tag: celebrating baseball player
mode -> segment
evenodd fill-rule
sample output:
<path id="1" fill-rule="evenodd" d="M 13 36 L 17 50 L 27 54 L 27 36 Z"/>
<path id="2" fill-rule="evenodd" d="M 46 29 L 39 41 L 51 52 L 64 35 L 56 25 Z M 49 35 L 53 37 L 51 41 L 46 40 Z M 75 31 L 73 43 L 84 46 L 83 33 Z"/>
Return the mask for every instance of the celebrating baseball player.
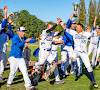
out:
<path id="1" fill-rule="evenodd" d="M 92 36 L 90 40 L 90 43 L 88 49 L 88 54 L 89 56 L 92 52 L 92 64 L 95 69 L 95 61 L 97 49 L 98 39 L 99 41 L 99 36 Z M 100 29 L 100 27 L 98 26 L 96 26 L 96 21 L 98 17 L 96 15 L 95 17 L 93 27 L 92 33 L 94 34 L 98 32 Z"/>
<path id="2" fill-rule="evenodd" d="M 10 52 L 8 61 L 10 62 L 10 70 L 9 77 L 7 83 L 8 88 L 10 85 L 11 85 L 14 78 L 17 72 L 18 68 L 19 68 L 23 75 L 24 81 L 25 81 L 25 85 L 26 89 L 30 90 L 31 89 L 35 87 L 33 86 L 31 86 L 31 82 L 28 76 L 28 74 L 26 64 L 24 59 L 22 55 L 22 53 L 24 46 L 25 43 L 35 43 L 39 38 L 32 40 L 30 39 L 32 38 L 29 38 L 25 37 L 25 31 L 26 31 L 25 27 L 20 27 L 19 30 L 18 28 L 16 32 L 18 33 L 12 38 L 12 42 L 11 51 Z"/>
<path id="3" fill-rule="evenodd" d="M 76 27 L 76 31 L 68 29 L 66 29 L 66 28 L 62 23 L 62 26 L 66 31 L 67 32 L 72 35 L 73 35 L 74 45 L 74 49 L 73 53 L 71 57 L 71 60 L 72 62 L 76 60 L 77 57 L 81 57 L 82 60 L 89 73 L 91 77 L 93 86 L 96 88 L 98 87 L 98 85 L 95 80 L 94 78 L 93 71 L 93 70 L 89 61 L 89 58 L 87 52 L 87 42 L 89 37 L 94 36 L 100 35 L 100 32 L 96 32 L 95 34 L 88 32 L 83 32 L 83 25 L 79 23 L 78 23 Z"/>
<path id="4" fill-rule="evenodd" d="M 8 17 L 11 16 L 15 16 L 13 14 L 9 14 L 7 17 L 7 12 L 8 8 L 5 6 L 3 10 L 4 12 L 4 18 L 1 22 L 1 26 L 0 29 L 1 27 L 0 34 L 0 40 L 1 38 L 0 43 L 0 78 L 2 81 L 2 75 L 4 71 L 5 66 L 6 68 L 7 60 L 7 54 L 6 56 L 7 48 L 8 40 L 12 38 L 13 36 L 13 31 L 11 29 L 11 24 L 12 20 Z M 9 26 L 9 33 L 6 33 L 7 29 L 8 28 L 6 24 L 7 24 L 7 20 L 8 18 Z"/>
<path id="5" fill-rule="evenodd" d="M 49 55 L 50 55 L 52 46 L 53 40 L 52 41 L 54 34 L 54 32 L 52 32 L 56 27 L 56 26 L 60 24 L 61 23 L 58 19 L 58 23 L 57 24 L 53 26 L 54 25 L 50 24 L 47 25 L 47 29 L 43 30 L 42 33 L 42 39 L 41 39 L 39 44 L 40 44 L 39 59 L 38 58 L 39 68 L 35 70 L 34 70 L 33 74 L 32 72 L 34 79 L 38 74 L 41 75 L 41 73 L 44 69 L 44 65 Z M 49 61 L 48 62 L 53 66 L 51 67 L 47 70 L 46 70 L 44 75 L 42 77 L 48 82 L 50 82 L 49 76 L 55 69 L 57 65 L 57 62 L 51 54 L 51 57 Z"/>
<path id="6" fill-rule="evenodd" d="M 61 73 L 63 78 L 64 77 L 66 76 L 64 75 L 68 75 L 67 69 L 69 65 L 70 62 L 71 64 L 71 60 L 69 59 L 71 56 L 73 51 L 73 46 L 72 48 L 73 44 L 73 36 L 72 36 L 69 34 L 64 30 L 64 32 L 63 39 L 62 39 L 64 42 L 65 43 L 61 45 L 61 67 L 62 73 Z M 77 13 L 75 10 L 74 12 L 70 17 L 68 20 L 67 24 L 66 25 L 68 29 L 74 30 L 76 25 L 76 22 L 75 21 L 71 21 L 73 16 Z M 74 72 L 74 65 L 73 67 L 74 63 L 72 63 L 71 67 L 71 71 L 70 71 L 72 75 Z M 70 38 L 67 38 L 68 37 Z M 69 58 L 68 57 L 69 55 Z"/>

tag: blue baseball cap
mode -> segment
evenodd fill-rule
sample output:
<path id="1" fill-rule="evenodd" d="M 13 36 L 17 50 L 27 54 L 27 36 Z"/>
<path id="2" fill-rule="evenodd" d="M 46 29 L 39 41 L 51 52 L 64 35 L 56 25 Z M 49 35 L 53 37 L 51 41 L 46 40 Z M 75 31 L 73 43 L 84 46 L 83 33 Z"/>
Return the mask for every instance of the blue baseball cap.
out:
<path id="1" fill-rule="evenodd" d="M 73 20 L 72 22 L 71 20 L 71 24 L 75 24 L 77 23 Z"/>
<path id="2" fill-rule="evenodd" d="M 15 31 L 28 31 L 24 28 L 26 27 L 20 27 L 20 28 Z"/>

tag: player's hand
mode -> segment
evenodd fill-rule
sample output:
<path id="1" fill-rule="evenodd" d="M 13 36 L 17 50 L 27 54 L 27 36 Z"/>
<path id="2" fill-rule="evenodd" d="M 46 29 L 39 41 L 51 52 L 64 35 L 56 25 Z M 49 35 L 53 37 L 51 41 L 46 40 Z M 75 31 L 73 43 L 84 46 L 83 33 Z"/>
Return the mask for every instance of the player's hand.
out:
<path id="1" fill-rule="evenodd" d="M 9 18 L 9 16 L 14 16 L 14 14 L 12 13 L 8 15 L 7 18 Z"/>
<path id="2" fill-rule="evenodd" d="M 29 38 L 24 41 L 26 42 L 28 42 L 33 39 Z"/>
<path id="3" fill-rule="evenodd" d="M 42 39 L 39 37 L 35 39 L 38 41 L 40 41 Z"/>
<path id="4" fill-rule="evenodd" d="M 77 11 L 75 11 L 74 10 L 73 15 L 77 14 Z"/>
<path id="5" fill-rule="evenodd" d="M 56 24 L 60 25 L 62 21 L 59 17 L 57 19 L 58 23 Z"/>
<path id="6" fill-rule="evenodd" d="M 6 14 L 8 10 L 7 6 L 4 6 L 3 11 L 5 14 Z"/>
<path id="7" fill-rule="evenodd" d="M 95 16 L 95 19 L 99 18 L 97 17 L 99 16 Z"/>
<path id="8" fill-rule="evenodd" d="M 8 22 L 11 23 L 12 23 L 12 19 L 10 18 L 8 18 Z"/>
<path id="9" fill-rule="evenodd" d="M 64 41 L 62 39 L 62 44 L 65 45 Z"/>

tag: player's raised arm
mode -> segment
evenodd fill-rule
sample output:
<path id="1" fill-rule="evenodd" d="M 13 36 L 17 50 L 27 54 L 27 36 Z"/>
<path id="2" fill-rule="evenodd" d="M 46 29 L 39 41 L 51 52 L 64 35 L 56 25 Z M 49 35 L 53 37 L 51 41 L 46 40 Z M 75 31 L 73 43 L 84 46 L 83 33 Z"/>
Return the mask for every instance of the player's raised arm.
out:
<path id="1" fill-rule="evenodd" d="M 58 25 L 62 24 L 61 23 L 61 19 L 60 21 L 58 17 L 57 19 L 58 23 L 46 31 L 48 33 L 54 30 L 57 26 Z M 47 28 L 49 28 L 48 25 Z"/>
<path id="2" fill-rule="evenodd" d="M 12 13 L 8 15 L 7 14 L 7 18 L 8 20 L 9 16 L 14 16 L 14 14 Z"/>
<path id="3" fill-rule="evenodd" d="M 99 16 L 95 16 L 94 22 L 93 25 L 94 29 L 96 26 L 96 21 L 98 17 Z"/>
<path id="4" fill-rule="evenodd" d="M 3 13 L 4 11 L 4 20 L 1 21 L 1 23 L 0 30 L 4 29 L 7 23 L 7 13 L 8 9 L 7 6 L 4 6 Z"/>
<path id="5" fill-rule="evenodd" d="M 3 13 L 4 11 L 4 19 L 7 19 L 7 13 L 8 9 L 7 6 L 4 6 Z"/>
<path id="6" fill-rule="evenodd" d="M 72 20 L 72 18 L 76 13 L 77 15 L 77 11 L 72 12 L 74 13 L 68 18 L 71 20 Z"/>

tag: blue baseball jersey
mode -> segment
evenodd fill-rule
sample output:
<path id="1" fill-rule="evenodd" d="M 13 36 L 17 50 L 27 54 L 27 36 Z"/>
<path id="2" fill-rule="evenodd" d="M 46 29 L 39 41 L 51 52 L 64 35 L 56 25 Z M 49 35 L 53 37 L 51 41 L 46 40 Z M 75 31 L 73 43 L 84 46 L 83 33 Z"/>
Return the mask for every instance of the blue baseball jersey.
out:
<path id="1" fill-rule="evenodd" d="M 64 41 L 65 45 L 69 46 L 73 46 L 73 36 L 68 33 L 64 30 L 63 39 L 62 40 Z M 66 25 L 67 27 L 66 28 L 70 29 L 70 26 L 69 28 L 71 21 L 69 18 L 68 21 Z"/>
<path id="2" fill-rule="evenodd" d="M 12 39 L 12 43 L 11 50 L 9 56 L 10 58 L 12 56 L 16 58 L 23 58 L 22 53 L 24 47 L 25 41 L 27 38 L 28 37 L 20 38 L 17 33 Z M 29 42 L 26 43 L 34 43 L 38 40 L 35 39 L 34 40 L 30 40 Z"/>

